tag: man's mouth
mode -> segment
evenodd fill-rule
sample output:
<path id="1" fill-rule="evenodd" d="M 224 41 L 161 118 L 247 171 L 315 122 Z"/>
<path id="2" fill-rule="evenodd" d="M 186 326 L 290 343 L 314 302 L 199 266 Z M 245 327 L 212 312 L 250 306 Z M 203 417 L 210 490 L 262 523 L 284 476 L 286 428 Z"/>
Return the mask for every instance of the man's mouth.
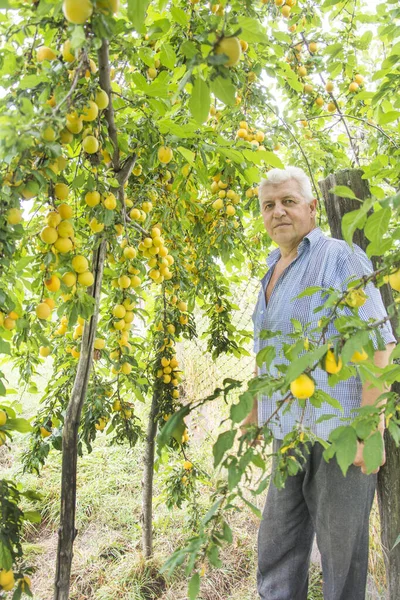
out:
<path id="1" fill-rule="evenodd" d="M 283 223 L 281 224 L 279 224 L 274 227 L 276 228 L 284 226 L 288 226 L 291 224 Z"/>

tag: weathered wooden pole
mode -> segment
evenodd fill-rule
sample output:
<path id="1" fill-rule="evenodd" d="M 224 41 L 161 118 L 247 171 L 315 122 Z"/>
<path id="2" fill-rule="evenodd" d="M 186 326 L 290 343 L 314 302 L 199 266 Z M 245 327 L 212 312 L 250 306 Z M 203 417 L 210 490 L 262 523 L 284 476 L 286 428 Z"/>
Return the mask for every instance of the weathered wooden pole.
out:
<path id="1" fill-rule="evenodd" d="M 384 554 L 387 577 L 389 600 L 398 600 L 400 596 L 400 544 L 393 548 L 400 531 L 400 448 L 397 448 L 393 439 L 386 430 L 385 435 L 386 463 L 378 472 L 378 497 L 381 525 L 381 538 Z M 360 207 L 360 203 L 355 200 L 342 198 L 329 192 L 337 185 L 344 185 L 350 188 L 359 199 L 364 200 L 370 196 L 369 186 L 367 180 L 362 179 L 363 171 L 358 169 L 346 169 L 331 175 L 319 182 L 323 197 L 332 237 L 343 240 L 341 225 L 343 215 Z M 362 229 L 357 229 L 352 240 L 365 251 L 369 242 Z M 394 302 L 391 289 L 387 284 L 379 288 L 386 308 Z M 395 382 L 392 386 L 392 390 L 400 397 L 400 383 Z M 393 317 L 391 322 L 394 333 L 397 326 L 397 319 Z M 374 269 L 378 267 L 378 257 L 372 257 Z"/>

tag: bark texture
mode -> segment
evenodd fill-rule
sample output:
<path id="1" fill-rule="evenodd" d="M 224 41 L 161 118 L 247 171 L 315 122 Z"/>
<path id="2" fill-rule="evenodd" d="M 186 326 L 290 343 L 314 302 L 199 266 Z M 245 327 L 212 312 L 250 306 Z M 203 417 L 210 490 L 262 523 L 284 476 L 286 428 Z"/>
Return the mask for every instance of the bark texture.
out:
<path id="1" fill-rule="evenodd" d="M 71 396 L 65 416 L 62 445 L 61 507 L 60 512 L 60 526 L 58 534 L 58 543 L 54 595 L 54 600 L 68 600 L 69 596 L 71 566 L 73 554 L 73 545 L 77 531 L 75 527 L 77 471 L 77 450 L 78 432 L 82 407 L 85 399 L 93 358 L 94 343 L 97 326 L 101 288 L 106 250 L 106 244 L 104 240 L 94 252 L 93 263 L 93 272 L 95 279 L 92 289 L 92 295 L 95 299 L 95 306 L 94 313 L 90 321 L 85 324 L 79 361 L 75 380 Z"/>
<path id="2" fill-rule="evenodd" d="M 381 525 L 381 538 L 385 559 L 389 600 L 400 600 L 400 544 L 393 549 L 394 544 L 400 532 L 400 448 L 396 447 L 392 437 L 385 431 L 386 464 L 378 472 L 378 497 Z M 319 182 L 323 197 L 332 237 L 342 240 L 341 220 L 344 214 L 360 207 L 359 201 L 338 197 L 328 191 L 336 186 L 345 185 L 351 189 L 359 199 L 364 199 L 370 196 L 368 182 L 362 179 L 363 170 L 355 169 L 346 169 L 331 175 Z M 386 308 L 394 302 L 391 289 L 387 284 L 379 288 Z M 365 235 L 363 230 L 356 230 L 352 241 L 365 250 L 369 242 Z M 394 383 L 391 390 L 400 395 L 400 384 Z M 394 317 L 391 322 L 394 333 L 397 326 L 397 321 Z M 375 256 L 372 260 L 375 270 L 378 266 Z"/>
<path id="3" fill-rule="evenodd" d="M 152 515 L 153 482 L 154 470 L 155 439 L 157 428 L 156 418 L 158 409 L 157 402 L 157 394 L 154 390 L 148 421 L 144 459 L 144 470 L 142 482 L 142 513 L 141 517 L 142 527 L 142 547 L 143 553 L 146 558 L 150 558 L 153 553 L 153 538 Z"/>

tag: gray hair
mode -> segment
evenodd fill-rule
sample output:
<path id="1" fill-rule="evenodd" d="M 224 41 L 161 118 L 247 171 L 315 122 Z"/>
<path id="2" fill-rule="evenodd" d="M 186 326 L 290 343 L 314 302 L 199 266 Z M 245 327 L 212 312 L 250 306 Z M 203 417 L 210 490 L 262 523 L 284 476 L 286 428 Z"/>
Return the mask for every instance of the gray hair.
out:
<path id="1" fill-rule="evenodd" d="M 280 169 L 276 168 L 272 169 L 268 172 L 267 178 L 262 180 L 259 186 L 259 192 L 258 194 L 260 202 L 260 207 L 262 211 L 262 193 L 265 188 L 271 185 L 280 184 L 290 180 L 295 180 L 298 184 L 300 192 L 303 198 L 309 203 L 313 200 L 314 196 L 312 190 L 310 179 L 302 169 L 294 166 L 289 166 L 285 169 Z"/>

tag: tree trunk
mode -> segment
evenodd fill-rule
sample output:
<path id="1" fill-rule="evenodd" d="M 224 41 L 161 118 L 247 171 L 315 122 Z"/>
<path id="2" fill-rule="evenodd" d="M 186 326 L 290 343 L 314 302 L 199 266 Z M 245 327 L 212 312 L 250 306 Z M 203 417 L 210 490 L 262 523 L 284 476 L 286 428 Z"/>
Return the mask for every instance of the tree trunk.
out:
<path id="1" fill-rule="evenodd" d="M 93 272 L 95 279 L 92 289 L 92 295 L 95 300 L 95 307 L 93 315 L 89 322 L 85 324 L 80 355 L 75 381 L 65 417 L 62 444 L 61 508 L 55 581 L 54 600 L 68 600 L 69 596 L 70 578 L 73 550 L 73 543 L 77 532 L 75 528 L 77 465 L 77 450 L 78 432 L 82 407 L 85 399 L 93 358 L 94 342 L 96 333 L 105 256 L 106 256 L 106 243 L 104 240 L 94 252 L 93 263 Z"/>
<path id="2" fill-rule="evenodd" d="M 148 422 L 144 458 L 144 470 L 142 484 L 142 513 L 141 517 L 142 525 L 142 547 L 143 553 L 146 558 L 151 558 L 153 551 L 152 509 L 153 487 L 154 463 L 155 443 L 155 439 L 157 428 L 156 415 L 157 417 L 157 395 L 154 389 Z"/>
<path id="3" fill-rule="evenodd" d="M 400 544 L 392 549 L 395 542 L 400 532 L 400 448 L 397 448 L 392 437 L 385 431 L 386 464 L 380 468 L 378 475 L 378 497 L 381 525 L 381 538 L 384 554 L 387 577 L 389 597 L 390 600 L 398 600 L 400 591 Z M 319 182 L 323 197 L 332 237 L 342 239 L 341 221 L 344 214 L 350 211 L 358 209 L 360 205 L 358 201 L 342 198 L 330 193 L 329 190 L 338 185 L 345 185 L 353 190 L 357 198 L 364 199 L 370 196 L 368 182 L 362 179 L 363 170 L 347 169 L 336 173 Z M 365 251 L 369 242 L 363 231 L 357 229 L 352 240 Z M 387 284 L 379 288 L 386 308 L 394 302 L 391 289 Z M 400 384 L 394 383 L 391 390 L 400 395 Z M 397 320 L 394 316 L 391 321 L 394 333 L 397 326 Z M 377 259 L 373 256 L 372 260 L 375 269 L 377 266 Z"/>

